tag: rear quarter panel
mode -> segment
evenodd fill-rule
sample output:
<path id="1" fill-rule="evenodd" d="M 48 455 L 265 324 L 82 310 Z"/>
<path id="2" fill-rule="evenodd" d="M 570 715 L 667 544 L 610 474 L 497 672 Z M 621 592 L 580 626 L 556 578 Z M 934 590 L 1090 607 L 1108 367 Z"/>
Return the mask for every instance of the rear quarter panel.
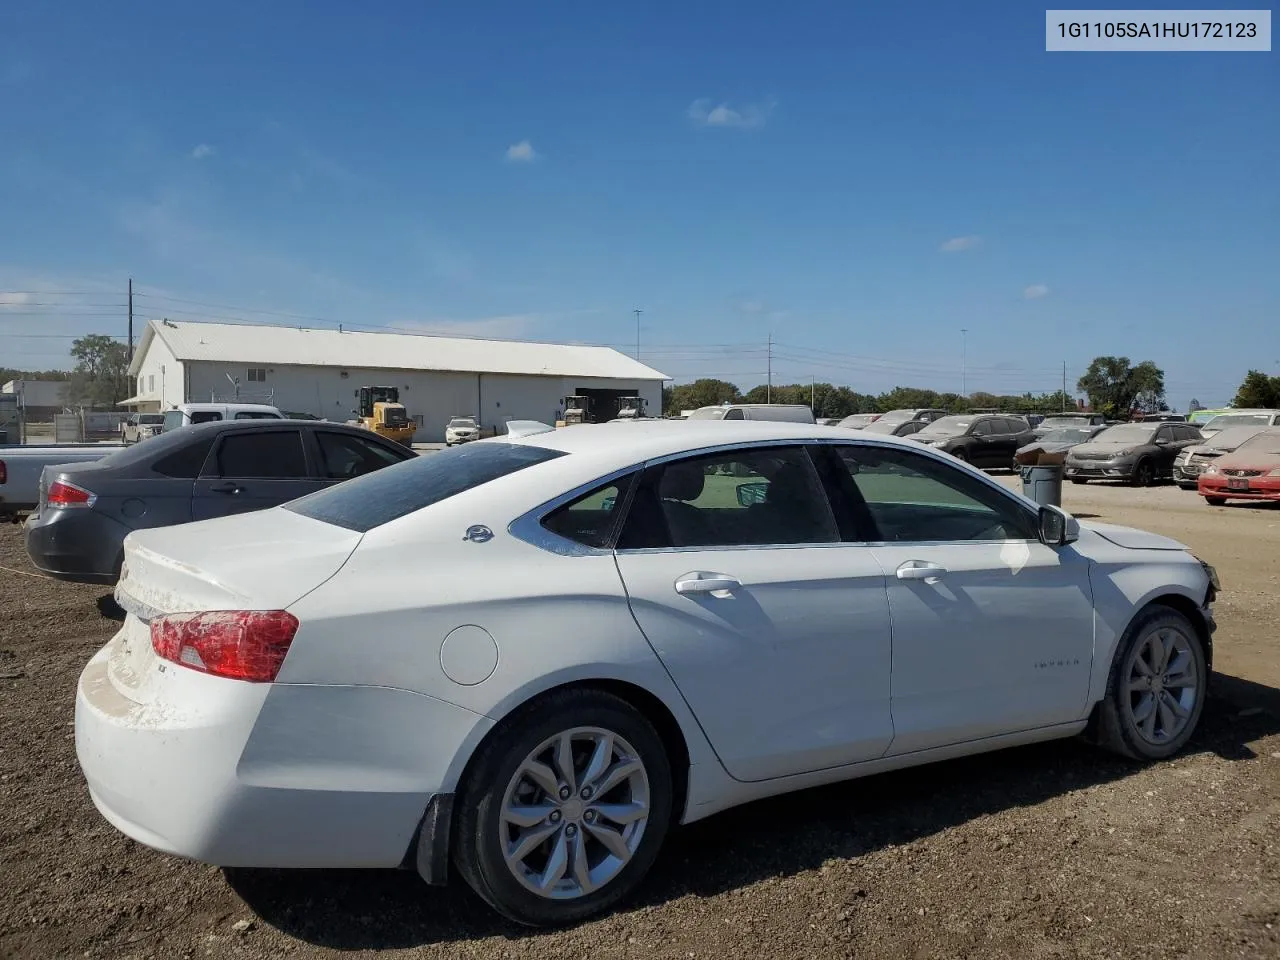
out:
<path id="1" fill-rule="evenodd" d="M 460 706 L 487 720 L 460 744 L 443 788 L 453 790 L 472 751 L 489 726 L 535 696 L 562 685 L 595 680 L 620 681 L 638 686 L 664 703 L 682 729 L 692 764 L 716 762 L 690 711 L 635 623 L 612 554 L 569 557 L 550 554 L 496 529 L 493 541 L 478 544 L 453 536 L 410 543 L 391 536 L 381 543 L 371 532 L 342 569 L 328 582 L 289 608 L 302 623 L 280 674 L 279 682 L 369 685 L 407 690 Z M 451 679 L 442 664 L 442 647 L 451 630 L 478 627 L 490 636 L 496 653 L 492 675 L 471 684 Z M 481 661 L 488 644 L 470 628 Z"/>

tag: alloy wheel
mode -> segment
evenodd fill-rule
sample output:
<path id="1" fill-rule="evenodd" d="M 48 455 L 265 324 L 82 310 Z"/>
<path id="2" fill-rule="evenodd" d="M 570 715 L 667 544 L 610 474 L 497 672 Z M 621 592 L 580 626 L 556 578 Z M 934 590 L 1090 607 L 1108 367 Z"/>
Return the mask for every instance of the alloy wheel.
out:
<path id="1" fill-rule="evenodd" d="M 1153 630 L 1135 646 L 1125 670 L 1126 695 L 1123 700 L 1128 720 L 1140 738 L 1153 745 L 1161 746 L 1177 738 L 1194 716 L 1197 699 L 1200 695 L 1202 678 L 1192 646 L 1194 641 L 1179 629 L 1165 625 Z"/>
<path id="2" fill-rule="evenodd" d="M 499 816 L 500 845 L 507 868 L 526 889 L 547 899 L 568 900 L 585 896 L 608 884 L 625 868 L 639 848 L 650 814 L 650 789 L 648 773 L 637 751 L 623 737 L 599 727 L 577 727 L 548 738 L 532 751 L 519 766 L 506 789 Z"/>

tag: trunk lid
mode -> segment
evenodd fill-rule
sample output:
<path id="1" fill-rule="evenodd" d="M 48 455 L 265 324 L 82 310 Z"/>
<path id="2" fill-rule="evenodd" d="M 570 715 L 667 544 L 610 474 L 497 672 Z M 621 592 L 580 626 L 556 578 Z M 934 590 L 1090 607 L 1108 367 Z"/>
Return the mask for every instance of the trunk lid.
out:
<path id="1" fill-rule="evenodd" d="M 360 533 L 277 508 L 186 524 L 136 531 L 126 536 L 124 567 L 115 591 L 118 604 L 145 621 L 164 613 L 212 610 L 259 609 L 284 609 L 338 572 L 362 538 Z"/>

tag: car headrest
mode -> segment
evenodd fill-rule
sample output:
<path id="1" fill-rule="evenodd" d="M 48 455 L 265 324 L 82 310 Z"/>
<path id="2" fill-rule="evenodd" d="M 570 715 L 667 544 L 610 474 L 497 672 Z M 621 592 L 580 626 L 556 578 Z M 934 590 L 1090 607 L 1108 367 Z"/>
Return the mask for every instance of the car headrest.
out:
<path id="1" fill-rule="evenodd" d="M 659 493 L 661 498 L 682 501 L 696 500 L 702 493 L 705 485 L 705 475 L 701 463 L 677 463 L 667 467 L 663 472 Z"/>
<path id="2" fill-rule="evenodd" d="M 788 464 L 778 471 L 769 484 L 765 498 L 767 503 L 792 503 L 810 498 L 810 490 L 806 473 L 802 468 L 794 464 Z"/>

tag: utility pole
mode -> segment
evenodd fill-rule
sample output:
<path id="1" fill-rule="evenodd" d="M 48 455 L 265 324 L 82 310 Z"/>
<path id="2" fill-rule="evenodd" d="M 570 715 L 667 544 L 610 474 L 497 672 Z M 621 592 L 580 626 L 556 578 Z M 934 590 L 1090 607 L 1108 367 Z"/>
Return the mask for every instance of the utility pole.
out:
<path id="1" fill-rule="evenodd" d="M 1066 412 L 1067 390 L 1067 365 L 1064 360 L 1063 365 L 1062 396 L 1062 412 Z"/>
<path id="2" fill-rule="evenodd" d="M 632 311 L 635 316 L 636 322 L 636 346 L 635 357 L 638 361 L 640 357 L 640 349 L 641 331 L 640 318 L 643 311 L 637 308 Z"/>
<path id="3" fill-rule="evenodd" d="M 134 346 L 133 321 L 133 294 L 132 279 L 129 277 L 128 284 L 128 360 L 131 365 L 133 357 Z"/>
<path id="4" fill-rule="evenodd" d="M 962 338 L 962 396 L 968 399 L 967 386 L 967 328 L 961 328 Z"/>
<path id="5" fill-rule="evenodd" d="M 810 402 L 811 411 L 815 411 L 815 377 L 811 374 L 811 404 Z"/>
<path id="6" fill-rule="evenodd" d="M 768 336 L 767 349 L 767 403 L 771 403 L 772 365 L 772 336 L 770 331 Z"/>

